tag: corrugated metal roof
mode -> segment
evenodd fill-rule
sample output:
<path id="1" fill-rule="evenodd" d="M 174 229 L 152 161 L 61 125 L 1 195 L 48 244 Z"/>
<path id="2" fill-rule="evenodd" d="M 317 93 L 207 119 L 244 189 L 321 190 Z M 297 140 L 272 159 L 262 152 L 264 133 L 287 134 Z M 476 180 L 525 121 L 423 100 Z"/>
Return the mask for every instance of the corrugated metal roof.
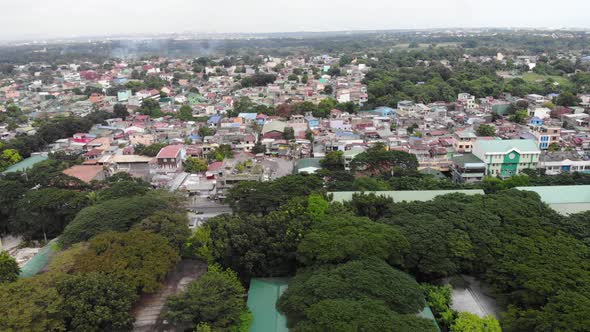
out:
<path id="1" fill-rule="evenodd" d="M 571 185 L 569 186 L 548 186 L 526 187 L 516 187 L 516 189 L 520 190 L 536 192 L 540 197 L 542 201 L 561 214 L 571 214 L 590 210 L 590 185 Z"/>
<path id="2" fill-rule="evenodd" d="M 366 191 L 365 194 L 373 193 L 378 196 L 390 197 L 396 202 L 400 202 L 407 201 L 405 202 L 420 201 L 428 201 L 433 199 L 438 196 L 455 193 L 459 193 L 467 195 L 484 195 L 484 191 L 479 189 L 472 190 L 433 190 L 411 191 Z M 332 194 L 334 202 L 343 202 L 352 200 L 352 196 L 356 193 L 360 195 L 361 191 L 345 191 L 341 192 L 328 192 Z"/>
<path id="3" fill-rule="evenodd" d="M 253 278 L 250 283 L 247 304 L 253 315 L 253 320 L 249 330 L 251 332 L 288 332 L 286 317 L 276 310 L 276 303 L 288 286 L 288 280 L 281 278 Z"/>
<path id="4" fill-rule="evenodd" d="M 23 171 L 30 168 L 36 164 L 43 161 L 48 159 L 48 156 L 36 155 L 25 159 L 9 167 L 4 171 L 3 170 L 2 174 L 13 172 Z"/>

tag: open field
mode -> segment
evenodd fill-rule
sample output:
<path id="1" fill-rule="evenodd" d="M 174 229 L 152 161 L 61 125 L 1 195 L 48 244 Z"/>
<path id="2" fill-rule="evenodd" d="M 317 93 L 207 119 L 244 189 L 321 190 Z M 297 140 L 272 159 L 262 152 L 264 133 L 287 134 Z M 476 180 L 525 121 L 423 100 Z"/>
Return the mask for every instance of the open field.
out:
<path id="1" fill-rule="evenodd" d="M 567 78 L 561 76 L 549 75 L 543 75 L 535 73 L 525 73 L 521 76 L 525 81 L 532 82 L 540 82 L 544 81 L 549 78 L 551 78 L 555 81 L 561 84 L 566 84 L 569 82 Z"/>

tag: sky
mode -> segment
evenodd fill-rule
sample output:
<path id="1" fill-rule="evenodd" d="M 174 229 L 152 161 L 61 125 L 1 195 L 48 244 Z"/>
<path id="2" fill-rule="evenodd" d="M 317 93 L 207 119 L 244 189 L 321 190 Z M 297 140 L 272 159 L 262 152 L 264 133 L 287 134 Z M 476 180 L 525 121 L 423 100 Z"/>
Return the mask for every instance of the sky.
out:
<path id="1" fill-rule="evenodd" d="M 283 32 L 400 29 L 417 29 L 459 27 L 567 27 L 590 28 L 589 16 L 590 0 L 403 0 L 217 0 L 213 1 L 191 0 L 24 0 L 16 1 L 4 0 L 0 13 L 0 40 L 86 36 L 100 36 L 128 34 L 199 32 L 219 33 L 242 32 Z"/>

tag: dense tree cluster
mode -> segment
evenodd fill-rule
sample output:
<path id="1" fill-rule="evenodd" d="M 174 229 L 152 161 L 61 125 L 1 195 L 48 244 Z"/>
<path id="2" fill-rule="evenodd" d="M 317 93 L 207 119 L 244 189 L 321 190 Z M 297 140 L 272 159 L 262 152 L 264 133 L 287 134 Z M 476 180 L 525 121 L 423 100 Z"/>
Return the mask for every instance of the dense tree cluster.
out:
<path id="1" fill-rule="evenodd" d="M 206 327 L 216 331 L 247 331 L 252 316 L 247 309 L 244 297 L 245 290 L 238 278 L 236 273 L 230 270 L 224 270 L 213 264 L 205 274 L 189 284 L 184 292 L 171 297 L 167 300 L 164 316 L 177 330 L 195 330 L 200 331 Z"/>
<path id="2" fill-rule="evenodd" d="M 270 182 L 264 182 L 260 183 L 254 182 L 241 182 L 230 189 L 226 199 L 234 211 L 240 213 L 266 213 L 276 210 L 282 205 L 288 202 L 291 198 L 299 196 L 306 196 L 321 189 L 323 185 L 321 177 L 311 175 L 295 175 L 282 177 Z"/>
<path id="3" fill-rule="evenodd" d="M 380 331 L 436 331 L 433 323 L 413 315 L 402 314 L 415 314 L 422 310 L 425 304 L 421 288 L 412 277 L 392 267 L 378 258 L 371 259 L 357 260 L 335 266 L 325 266 L 299 272 L 291 282 L 288 288 L 278 302 L 278 308 L 287 315 L 289 324 L 297 330 L 308 331 L 316 324 L 323 326 L 330 323 L 341 324 L 356 324 L 357 329 L 373 327 Z M 369 307 L 360 312 L 366 312 L 370 307 L 372 312 L 365 317 L 350 309 L 361 307 L 365 304 Z M 380 322 L 374 318 L 381 318 L 385 320 Z M 338 312 L 338 308 L 344 311 Z"/>
<path id="4" fill-rule="evenodd" d="M 30 177 L 13 176 L 0 180 L 0 185 L 7 186 L 14 185 L 12 192 L 2 192 L 2 200 L 12 203 L 1 212 L 9 218 L 8 228 L 11 232 L 22 229 L 21 233 L 33 238 L 57 236 L 66 227 L 58 242 L 68 248 L 54 256 L 46 273 L 31 278 L 16 280 L 19 269 L 13 260 L 0 255 L 0 293 L 2 297 L 0 308 L 7 316 L 0 317 L 0 330 L 36 331 L 59 330 L 94 331 L 131 331 L 133 320 L 131 309 L 140 294 L 156 292 L 167 274 L 179 260 L 190 232 L 186 215 L 178 212 L 181 201 L 178 197 L 163 191 L 152 190 L 147 183 L 124 174 L 117 174 L 101 182 L 96 182 L 79 189 L 53 187 L 57 184 L 46 179 L 52 172 L 60 170 L 59 161 L 50 158 L 44 165 L 35 166 Z M 29 190 L 28 182 L 38 180 L 46 186 L 36 190 Z M 37 167 L 50 173 L 35 172 Z"/>

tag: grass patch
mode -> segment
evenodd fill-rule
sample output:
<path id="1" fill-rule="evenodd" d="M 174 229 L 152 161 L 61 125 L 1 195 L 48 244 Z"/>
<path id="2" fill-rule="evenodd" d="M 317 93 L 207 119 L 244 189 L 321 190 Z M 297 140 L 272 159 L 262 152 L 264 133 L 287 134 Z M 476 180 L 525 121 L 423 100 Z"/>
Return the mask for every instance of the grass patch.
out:
<path id="1" fill-rule="evenodd" d="M 530 72 L 532 73 L 524 73 L 521 78 L 528 82 L 542 82 L 550 78 L 562 85 L 570 82 L 567 78 L 561 76 L 551 75 L 543 75 Z"/>

